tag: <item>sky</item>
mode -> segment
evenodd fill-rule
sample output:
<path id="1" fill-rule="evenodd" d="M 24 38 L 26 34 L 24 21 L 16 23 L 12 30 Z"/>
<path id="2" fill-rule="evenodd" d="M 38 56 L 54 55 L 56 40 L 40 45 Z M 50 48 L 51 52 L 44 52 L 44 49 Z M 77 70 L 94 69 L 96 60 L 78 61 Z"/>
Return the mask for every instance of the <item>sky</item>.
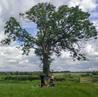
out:
<path id="1" fill-rule="evenodd" d="M 27 29 L 27 31 L 28 31 L 33 34 L 37 31 L 36 26 L 34 23 L 28 23 L 24 21 L 23 22 L 19 16 L 19 13 L 24 12 L 29 9 L 33 6 L 38 3 L 45 2 L 49 2 L 53 4 L 57 7 L 61 6 L 59 5 L 64 5 L 64 4 L 69 6 L 70 7 L 78 5 L 83 11 L 88 12 L 91 14 L 90 18 L 91 22 L 93 22 L 96 27 L 97 31 L 98 29 L 98 0 L 0 0 L 0 40 L 4 39 L 5 35 L 4 34 L 4 26 L 5 22 L 10 18 L 8 17 L 14 16 L 18 21 L 22 21 L 21 23 L 23 27 Z M 34 53 L 34 50 L 32 49 L 29 56 L 22 55 L 22 51 L 20 49 L 16 48 L 18 46 L 16 42 L 14 42 L 9 46 L 4 46 L 0 45 L 0 71 L 35 71 L 42 70 L 42 66 L 38 56 L 37 57 Z M 93 39 L 89 41 L 82 44 L 80 45 L 83 45 L 83 51 L 85 52 L 86 56 L 89 60 L 85 61 L 73 61 L 71 57 L 69 56 L 69 52 L 66 52 L 62 51 L 62 53 L 60 57 L 58 59 L 55 55 L 51 56 L 56 60 L 53 61 L 51 66 L 51 70 L 62 71 L 93 71 L 98 70 L 98 40 L 95 40 Z"/>

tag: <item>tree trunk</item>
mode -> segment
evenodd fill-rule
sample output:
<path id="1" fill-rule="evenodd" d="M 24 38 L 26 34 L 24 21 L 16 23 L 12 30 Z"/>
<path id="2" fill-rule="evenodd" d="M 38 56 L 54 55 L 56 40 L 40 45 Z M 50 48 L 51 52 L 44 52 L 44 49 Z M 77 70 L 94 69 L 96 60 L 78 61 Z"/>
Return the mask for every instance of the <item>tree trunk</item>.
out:
<path id="1" fill-rule="evenodd" d="M 50 65 L 48 53 L 44 53 L 43 56 L 43 73 L 47 75 L 48 76 L 50 69 Z"/>

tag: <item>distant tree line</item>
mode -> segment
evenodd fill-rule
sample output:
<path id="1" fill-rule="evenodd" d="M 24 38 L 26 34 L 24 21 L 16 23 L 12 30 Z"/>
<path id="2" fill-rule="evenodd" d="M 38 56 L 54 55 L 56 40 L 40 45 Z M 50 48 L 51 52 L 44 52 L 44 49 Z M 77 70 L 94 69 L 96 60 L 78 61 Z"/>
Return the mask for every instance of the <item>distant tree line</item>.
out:
<path id="1" fill-rule="evenodd" d="M 25 80 L 31 80 L 29 81 L 34 80 L 38 80 L 39 78 L 39 72 L 0 72 L 0 80 L 22 80 L 20 81 Z"/>
<path id="2" fill-rule="evenodd" d="M 65 71 L 61 72 L 52 72 L 55 77 L 55 80 L 58 81 L 72 81 L 79 82 L 79 78 L 82 77 L 88 76 L 92 77 L 96 79 L 97 82 L 98 78 L 98 71 L 94 71 L 90 72 L 91 71 L 87 72 L 76 72 Z M 40 79 L 39 74 L 41 74 L 41 72 L 0 72 L 0 80 L 8 80 L 23 81 L 28 81 L 26 80 L 30 81 L 35 80 L 39 80 Z"/>
<path id="3" fill-rule="evenodd" d="M 8 76 L 4 77 L 4 80 L 13 80 L 17 81 L 15 80 L 20 81 L 24 81 L 29 80 L 30 81 L 35 80 L 39 80 L 39 77 L 27 76 Z"/>
<path id="4" fill-rule="evenodd" d="M 34 75 L 35 73 L 35 75 L 39 73 L 40 72 L 21 72 L 15 71 L 17 72 L 0 72 L 0 75 Z"/>

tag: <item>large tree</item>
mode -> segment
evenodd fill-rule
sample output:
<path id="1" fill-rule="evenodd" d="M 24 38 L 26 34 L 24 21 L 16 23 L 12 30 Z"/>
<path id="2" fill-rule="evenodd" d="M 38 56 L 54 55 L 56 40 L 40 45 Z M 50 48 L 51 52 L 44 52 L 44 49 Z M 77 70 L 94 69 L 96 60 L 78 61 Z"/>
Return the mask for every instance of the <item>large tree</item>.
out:
<path id="1" fill-rule="evenodd" d="M 46 75 L 47 74 L 49 73 L 50 65 L 52 61 L 51 55 L 54 53 L 55 53 L 59 56 L 60 55 L 62 50 L 66 50 L 71 52 L 71 56 L 79 60 L 81 59 L 85 59 L 85 57 L 84 55 L 80 53 L 79 42 L 80 41 L 83 39 L 87 39 L 98 36 L 97 35 L 97 32 L 95 26 L 90 22 L 89 18 L 90 14 L 86 12 L 83 12 L 78 6 L 74 7 L 68 7 L 67 5 L 63 5 L 58 8 L 57 8 L 53 5 L 49 3 L 39 3 L 31 8 L 31 9 L 24 13 L 20 14 L 22 18 L 30 21 L 31 22 L 35 22 L 33 23 L 37 24 L 37 31 L 36 36 L 33 36 L 29 33 L 28 33 L 26 29 L 22 28 L 18 21 L 13 17 L 10 17 L 9 21 L 6 22 L 5 27 L 5 33 L 7 37 L 1 42 L 4 44 L 8 44 L 8 45 L 13 41 L 18 41 L 23 50 L 23 54 L 27 54 L 29 53 L 31 48 L 35 49 L 35 53 L 39 56 L 43 64 L 43 71 Z M 77 48 L 74 46 L 77 45 Z"/>

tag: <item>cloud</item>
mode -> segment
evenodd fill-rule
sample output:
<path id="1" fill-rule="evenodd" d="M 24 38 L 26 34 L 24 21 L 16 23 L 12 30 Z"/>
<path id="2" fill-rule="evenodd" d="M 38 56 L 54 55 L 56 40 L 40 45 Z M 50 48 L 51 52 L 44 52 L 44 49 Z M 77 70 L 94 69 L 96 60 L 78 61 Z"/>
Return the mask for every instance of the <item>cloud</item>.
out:
<path id="1" fill-rule="evenodd" d="M 70 6 L 80 6 L 80 8 L 84 11 L 92 11 L 96 9 L 97 3 L 96 5 L 96 0 L 70 0 L 69 5 Z"/>
<path id="2" fill-rule="evenodd" d="M 81 0 L 80 4 L 80 8 L 81 8 L 88 11 L 92 11 L 96 9 L 97 3 L 96 5 L 96 0 Z"/>

